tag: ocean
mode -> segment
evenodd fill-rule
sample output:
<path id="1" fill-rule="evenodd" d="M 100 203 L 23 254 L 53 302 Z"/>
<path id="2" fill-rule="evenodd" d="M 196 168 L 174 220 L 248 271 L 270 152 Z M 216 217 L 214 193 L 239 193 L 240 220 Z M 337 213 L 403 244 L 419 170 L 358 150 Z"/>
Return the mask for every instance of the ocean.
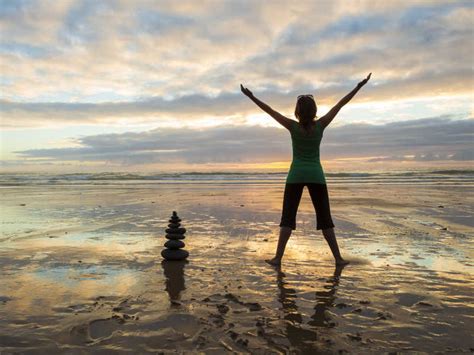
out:
<path id="1" fill-rule="evenodd" d="M 122 185 L 167 184 L 171 183 L 184 184 L 212 183 L 231 184 L 279 184 L 284 183 L 287 172 L 277 172 L 273 173 L 265 172 L 238 173 L 234 172 L 193 172 L 171 173 L 143 173 L 103 172 L 101 173 L 81 173 L 63 174 L 41 173 L 6 173 L 0 174 L 0 187 L 19 186 L 60 185 Z M 394 184 L 460 186 L 474 186 L 474 169 L 464 169 L 462 170 L 430 170 L 408 171 L 374 172 L 326 172 L 327 184 Z"/>

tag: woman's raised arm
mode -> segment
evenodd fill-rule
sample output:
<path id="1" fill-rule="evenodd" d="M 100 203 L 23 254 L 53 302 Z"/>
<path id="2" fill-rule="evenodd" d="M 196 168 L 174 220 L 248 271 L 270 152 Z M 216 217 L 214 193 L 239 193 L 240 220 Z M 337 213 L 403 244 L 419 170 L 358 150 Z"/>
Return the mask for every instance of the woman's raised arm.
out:
<path id="1" fill-rule="evenodd" d="M 241 90 L 244 95 L 245 95 L 264 111 L 276 120 L 276 121 L 289 130 L 290 130 L 292 120 L 282 115 L 276 111 L 274 110 L 268 105 L 256 98 L 251 91 L 247 88 L 243 87 L 242 83 L 241 86 Z"/>
<path id="2" fill-rule="evenodd" d="M 348 103 L 363 86 L 367 83 L 371 76 L 371 72 L 365 79 L 358 83 L 358 85 L 348 94 L 339 101 L 327 114 L 320 118 L 319 122 L 320 121 L 323 128 L 330 124 L 341 108 Z"/>

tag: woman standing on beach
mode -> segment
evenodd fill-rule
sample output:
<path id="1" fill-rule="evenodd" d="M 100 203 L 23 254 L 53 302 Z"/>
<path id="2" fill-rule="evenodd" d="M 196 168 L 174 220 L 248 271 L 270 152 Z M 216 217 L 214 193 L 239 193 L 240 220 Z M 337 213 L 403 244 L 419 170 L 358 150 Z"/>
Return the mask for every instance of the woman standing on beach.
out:
<path id="1" fill-rule="evenodd" d="M 344 260 L 341 256 L 334 231 L 334 225 L 331 217 L 329 199 L 324 172 L 320 162 L 319 149 L 324 130 L 331 122 L 343 106 L 349 102 L 353 97 L 368 81 L 371 77 L 371 73 L 363 80 L 348 94 L 344 97 L 324 116 L 315 121 L 317 107 L 312 95 L 298 95 L 295 111 L 295 115 L 299 122 L 290 119 L 275 111 L 269 106 L 255 97 L 251 91 L 241 85 L 241 91 L 263 110 L 271 116 L 279 123 L 290 131 L 293 150 L 293 160 L 286 180 L 280 229 L 279 239 L 275 257 L 265 261 L 273 265 L 280 265 L 288 239 L 296 228 L 296 215 L 304 186 L 307 186 L 316 212 L 317 222 L 317 230 L 321 230 L 333 254 L 337 265 L 344 265 L 350 262 Z"/>

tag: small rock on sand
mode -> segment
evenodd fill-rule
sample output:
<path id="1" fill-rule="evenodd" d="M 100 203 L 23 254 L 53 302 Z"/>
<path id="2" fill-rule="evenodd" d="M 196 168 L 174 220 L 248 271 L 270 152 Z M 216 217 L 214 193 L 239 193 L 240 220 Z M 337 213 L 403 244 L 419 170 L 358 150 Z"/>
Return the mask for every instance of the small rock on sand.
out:
<path id="1" fill-rule="evenodd" d="M 262 309 L 262 306 L 258 303 L 246 303 L 245 306 L 251 311 L 258 311 Z"/>
<path id="2" fill-rule="evenodd" d="M 362 339 L 361 335 L 359 334 L 361 333 L 356 333 L 355 335 L 353 334 L 346 334 L 348 338 L 349 337 L 352 340 L 357 341 L 361 341 Z"/>
<path id="3" fill-rule="evenodd" d="M 433 305 L 427 302 L 421 301 L 420 301 L 416 303 L 416 305 L 421 306 L 429 307 L 433 307 Z"/>
<path id="4" fill-rule="evenodd" d="M 227 305 L 223 304 L 220 304 L 218 305 L 217 306 L 218 311 L 222 314 L 226 314 L 229 310 L 229 307 Z"/>

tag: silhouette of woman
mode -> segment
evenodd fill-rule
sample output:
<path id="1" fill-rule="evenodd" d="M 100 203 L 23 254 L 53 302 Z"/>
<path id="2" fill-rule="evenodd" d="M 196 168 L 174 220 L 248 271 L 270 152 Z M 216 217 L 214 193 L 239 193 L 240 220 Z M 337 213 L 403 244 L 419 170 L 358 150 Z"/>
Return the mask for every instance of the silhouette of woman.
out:
<path id="1" fill-rule="evenodd" d="M 279 238 L 275 257 L 265 261 L 273 265 L 280 265 L 288 239 L 296 228 L 296 215 L 304 186 L 307 186 L 317 216 L 317 230 L 322 230 L 323 235 L 331 250 L 337 265 L 344 265 L 350 263 L 341 257 L 334 230 L 334 225 L 331 217 L 329 199 L 324 172 L 320 162 L 319 153 L 319 148 L 324 129 L 330 124 L 342 107 L 350 101 L 354 96 L 368 81 L 371 77 L 371 73 L 363 80 L 348 94 L 344 97 L 325 115 L 317 120 L 315 120 L 317 109 L 316 104 L 312 95 L 298 95 L 295 111 L 295 115 L 299 123 L 282 115 L 263 102 L 256 98 L 250 90 L 241 85 L 241 91 L 258 106 L 283 126 L 290 131 L 293 151 L 293 160 L 286 181 L 284 196 Z"/>

